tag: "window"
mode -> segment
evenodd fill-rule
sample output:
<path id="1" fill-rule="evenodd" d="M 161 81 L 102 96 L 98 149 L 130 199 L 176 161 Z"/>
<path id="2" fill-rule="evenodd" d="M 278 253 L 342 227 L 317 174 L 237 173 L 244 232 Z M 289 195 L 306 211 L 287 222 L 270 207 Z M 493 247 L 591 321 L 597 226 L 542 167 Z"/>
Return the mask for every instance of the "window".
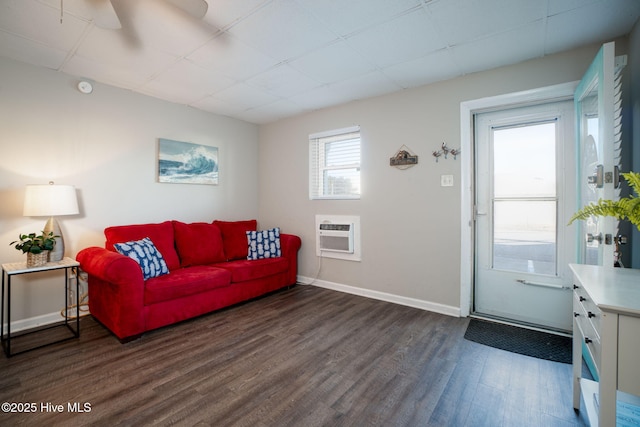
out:
<path id="1" fill-rule="evenodd" d="M 310 161 L 309 194 L 310 199 L 360 199 L 360 175 L 361 143 L 359 126 L 330 131 L 309 135 Z"/>

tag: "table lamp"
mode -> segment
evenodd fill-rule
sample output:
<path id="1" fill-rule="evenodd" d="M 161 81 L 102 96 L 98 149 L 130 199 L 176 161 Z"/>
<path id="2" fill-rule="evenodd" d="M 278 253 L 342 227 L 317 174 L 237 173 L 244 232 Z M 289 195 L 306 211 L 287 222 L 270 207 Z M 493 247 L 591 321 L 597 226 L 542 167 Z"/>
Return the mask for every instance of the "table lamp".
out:
<path id="1" fill-rule="evenodd" d="M 50 216 L 43 231 L 46 236 L 50 232 L 57 236 L 54 248 L 49 255 L 50 262 L 63 260 L 64 254 L 64 241 L 60 227 L 54 216 L 79 214 L 79 212 L 75 188 L 70 185 L 55 185 L 52 181 L 47 185 L 26 185 L 23 216 Z"/>

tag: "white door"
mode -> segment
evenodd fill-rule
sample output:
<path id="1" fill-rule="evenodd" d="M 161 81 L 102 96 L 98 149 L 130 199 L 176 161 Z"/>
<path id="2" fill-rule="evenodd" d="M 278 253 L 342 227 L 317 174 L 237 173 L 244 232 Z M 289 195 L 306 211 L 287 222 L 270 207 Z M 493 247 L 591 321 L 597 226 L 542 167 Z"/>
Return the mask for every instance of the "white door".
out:
<path id="1" fill-rule="evenodd" d="M 573 102 L 571 100 L 478 114 L 475 121 L 476 199 L 474 313 L 557 330 L 571 330 L 571 293 L 568 288 L 571 276 L 566 265 L 574 260 L 576 251 L 574 229 L 565 226 L 575 209 L 574 113 Z"/>
<path id="2" fill-rule="evenodd" d="M 623 68 L 616 65 L 614 42 L 603 45 L 577 88 L 574 96 L 577 122 L 577 145 L 579 152 L 578 174 L 579 178 L 579 205 L 582 206 L 602 199 L 617 200 L 620 193 L 617 176 L 621 155 L 620 145 L 621 141 L 620 88 L 619 72 Z M 613 266 L 615 246 L 613 240 L 617 235 L 618 221 L 610 217 L 592 217 L 588 220 L 576 222 L 579 233 L 579 262 L 587 264 Z"/>

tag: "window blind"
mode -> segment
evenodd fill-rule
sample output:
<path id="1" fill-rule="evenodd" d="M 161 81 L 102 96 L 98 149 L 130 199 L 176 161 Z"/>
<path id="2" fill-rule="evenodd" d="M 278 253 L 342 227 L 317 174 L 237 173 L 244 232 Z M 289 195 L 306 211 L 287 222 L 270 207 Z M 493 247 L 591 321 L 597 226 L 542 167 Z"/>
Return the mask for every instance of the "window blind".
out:
<path id="1" fill-rule="evenodd" d="M 348 128 L 335 130 L 313 134 L 309 136 L 310 167 L 309 188 L 310 199 L 360 199 L 360 177 L 361 143 L 359 125 Z"/>

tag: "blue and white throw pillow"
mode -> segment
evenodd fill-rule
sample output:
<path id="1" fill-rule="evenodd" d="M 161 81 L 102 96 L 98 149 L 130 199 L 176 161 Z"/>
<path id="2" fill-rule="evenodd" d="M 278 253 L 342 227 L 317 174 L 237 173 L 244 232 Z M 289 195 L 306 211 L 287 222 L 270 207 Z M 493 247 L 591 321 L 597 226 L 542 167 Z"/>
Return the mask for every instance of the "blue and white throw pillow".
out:
<path id="1" fill-rule="evenodd" d="M 166 262 L 149 237 L 140 240 L 113 244 L 116 251 L 135 260 L 140 265 L 143 275 L 144 280 L 170 273 Z"/>
<path id="2" fill-rule="evenodd" d="M 248 231 L 246 232 L 248 244 L 248 253 L 247 260 L 253 260 L 277 257 L 281 257 L 280 236 L 280 229 L 277 227 L 272 229 L 259 231 Z"/>

